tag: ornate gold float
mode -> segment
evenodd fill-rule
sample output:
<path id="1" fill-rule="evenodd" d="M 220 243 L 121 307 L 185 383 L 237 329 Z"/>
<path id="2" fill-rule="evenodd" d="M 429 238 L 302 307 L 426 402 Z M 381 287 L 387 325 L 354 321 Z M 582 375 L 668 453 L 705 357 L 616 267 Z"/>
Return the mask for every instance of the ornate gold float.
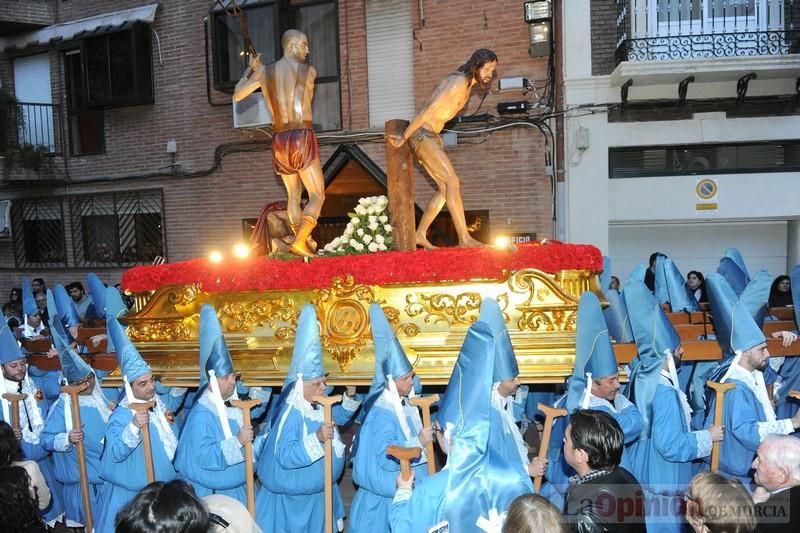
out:
<path id="1" fill-rule="evenodd" d="M 509 272 L 504 279 L 416 284 L 364 285 L 351 275 L 333 278 L 328 288 L 297 291 L 205 292 L 197 285 L 169 285 L 152 292 L 137 292 L 135 311 L 126 317 L 129 336 L 165 384 L 191 386 L 198 383 L 199 310 L 203 304 L 210 303 L 216 308 L 236 367 L 248 384 L 274 386 L 282 383 L 290 364 L 297 318 L 303 305 L 310 303 L 316 307 L 330 383 L 370 384 L 374 371 L 374 354 L 368 312 L 369 303 L 378 302 L 383 307 L 417 373 L 425 384 L 443 384 L 447 382 L 468 327 L 478 318 L 480 305 L 484 297 L 496 298 L 504 314 L 520 367 L 522 381 L 529 383 L 557 383 L 571 374 L 574 357 L 577 302 L 582 291 L 591 290 L 601 296 L 596 273 L 586 270 L 564 270 L 552 275 L 532 268 Z M 111 385 L 120 379 L 116 370 L 105 382 Z"/>

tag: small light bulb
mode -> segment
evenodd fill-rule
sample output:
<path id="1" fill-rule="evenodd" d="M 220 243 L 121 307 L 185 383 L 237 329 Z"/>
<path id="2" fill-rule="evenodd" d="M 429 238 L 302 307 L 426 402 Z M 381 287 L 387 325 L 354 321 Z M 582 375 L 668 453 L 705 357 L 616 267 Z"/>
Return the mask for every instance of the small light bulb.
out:
<path id="1" fill-rule="evenodd" d="M 242 243 L 238 243 L 233 247 L 233 252 L 234 256 L 240 259 L 243 259 L 248 257 L 250 253 L 250 248 L 246 244 Z"/>
<path id="2" fill-rule="evenodd" d="M 210 252 L 209 256 L 209 260 L 213 263 L 218 263 L 222 262 L 223 258 L 223 254 L 220 252 L 216 250 Z"/>
<path id="3" fill-rule="evenodd" d="M 506 248 L 509 246 L 510 242 L 509 236 L 501 235 L 495 238 L 495 246 L 499 248 Z"/>

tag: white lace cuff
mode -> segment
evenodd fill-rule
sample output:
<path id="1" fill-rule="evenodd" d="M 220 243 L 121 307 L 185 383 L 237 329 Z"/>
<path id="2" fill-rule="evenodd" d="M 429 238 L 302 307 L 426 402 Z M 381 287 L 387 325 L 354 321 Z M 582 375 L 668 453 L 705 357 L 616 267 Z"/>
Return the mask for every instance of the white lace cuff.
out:
<path id="1" fill-rule="evenodd" d="M 338 436 L 333 439 L 333 451 L 337 457 L 344 457 L 345 445 Z"/>
<path id="2" fill-rule="evenodd" d="M 356 411 L 361 404 L 361 401 L 355 398 L 351 398 L 345 394 L 342 397 L 343 399 L 341 404 L 344 409 L 348 411 L 352 412 Z"/>
<path id="3" fill-rule="evenodd" d="M 410 499 L 413 493 L 413 489 L 409 487 L 399 487 L 397 490 L 393 499 L 393 503 L 397 503 L 406 501 Z"/>
<path id="4" fill-rule="evenodd" d="M 758 430 L 760 441 L 763 442 L 768 436 L 777 434 L 778 435 L 790 435 L 794 430 L 791 419 L 783 419 L 769 422 L 758 422 Z"/>
<path id="5" fill-rule="evenodd" d="M 304 447 L 312 462 L 316 461 L 324 456 L 324 449 L 322 444 L 317 438 L 316 433 L 310 433 L 303 439 Z"/>
<path id="6" fill-rule="evenodd" d="M 244 456 L 239 442 L 235 435 L 230 438 L 222 441 L 220 443 L 227 466 L 230 466 L 244 462 Z"/>
<path id="7" fill-rule="evenodd" d="M 700 430 L 693 432 L 696 437 L 697 443 L 697 459 L 706 457 L 710 455 L 712 450 L 713 444 L 709 430 Z"/>
<path id="8" fill-rule="evenodd" d="M 140 429 L 131 422 L 124 429 L 121 434 L 121 438 L 123 442 L 130 448 L 136 448 L 140 441 Z"/>
<path id="9" fill-rule="evenodd" d="M 54 439 L 53 446 L 55 451 L 62 452 L 66 452 L 70 450 L 72 446 L 68 439 L 69 435 L 68 433 L 58 433 Z"/>
<path id="10" fill-rule="evenodd" d="M 188 388 L 176 387 L 172 387 L 169 392 L 169 395 L 173 397 L 180 397 L 184 395 L 188 390 Z"/>

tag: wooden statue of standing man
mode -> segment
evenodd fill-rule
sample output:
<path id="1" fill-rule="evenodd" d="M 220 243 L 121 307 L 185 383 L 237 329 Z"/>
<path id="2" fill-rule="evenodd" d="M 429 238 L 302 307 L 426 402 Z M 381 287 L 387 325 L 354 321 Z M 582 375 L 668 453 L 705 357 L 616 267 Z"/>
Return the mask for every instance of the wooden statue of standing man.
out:
<path id="1" fill-rule="evenodd" d="M 459 247 L 478 247 L 483 245 L 470 236 L 467 228 L 460 188 L 460 181 L 444 149 L 440 135 L 445 123 L 452 119 L 468 102 L 473 86 L 478 85 L 484 89 L 488 88 L 493 78 L 497 63 L 497 56 L 492 50 L 480 49 L 475 51 L 467 62 L 440 82 L 424 108 L 412 121 L 402 136 L 396 135 L 389 136 L 389 142 L 398 148 L 406 141 L 422 165 L 439 187 L 427 205 L 416 231 L 416 244 L 427 249 L 435 248 L 427 239 L 426 234 L 431 224 L 446 203 L 458 235 Z"/>
<path id="2" fill-rule="evenodd" d="M 273 163 L 277 174 L 281 175 L 287 191 L 287 212 L 295 237 L 289 251 L 302 256 L 312 256 L 315 250 L 308 241 L 320 214 L 324 199 L 324 177 L 318 155 L 318 143 L 312 128 L 312 103 L 316 70 L 305 62 L 309 52 L 307 36 L 298 30 L 287 30 L 282 37 L 283 57 L 275 63 L 267 66 L 262 64 L 260 55 L 252 57 L 248 68 L 235 87 L 234 100 L 238 102 L 259 88 L 272 115 L 274 136 L 272 142 Z M 303 186 L 308 192 L 308 202 L 304 210 L 300 207 Z"/>

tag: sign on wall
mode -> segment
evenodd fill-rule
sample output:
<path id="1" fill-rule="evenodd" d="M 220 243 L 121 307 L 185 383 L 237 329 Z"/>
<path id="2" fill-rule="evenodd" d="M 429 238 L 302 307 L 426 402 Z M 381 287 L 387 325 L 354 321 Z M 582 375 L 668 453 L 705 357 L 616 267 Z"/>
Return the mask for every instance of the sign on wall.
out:
<path id="1" fill-rule="evenodd" d="M 713 214 L 717 212 L 718 208 L 718 184 L 716 180 L 712 178 L 698 178 L 695 189 L 696 193 L 696 213 L 700 215 Z"/>

